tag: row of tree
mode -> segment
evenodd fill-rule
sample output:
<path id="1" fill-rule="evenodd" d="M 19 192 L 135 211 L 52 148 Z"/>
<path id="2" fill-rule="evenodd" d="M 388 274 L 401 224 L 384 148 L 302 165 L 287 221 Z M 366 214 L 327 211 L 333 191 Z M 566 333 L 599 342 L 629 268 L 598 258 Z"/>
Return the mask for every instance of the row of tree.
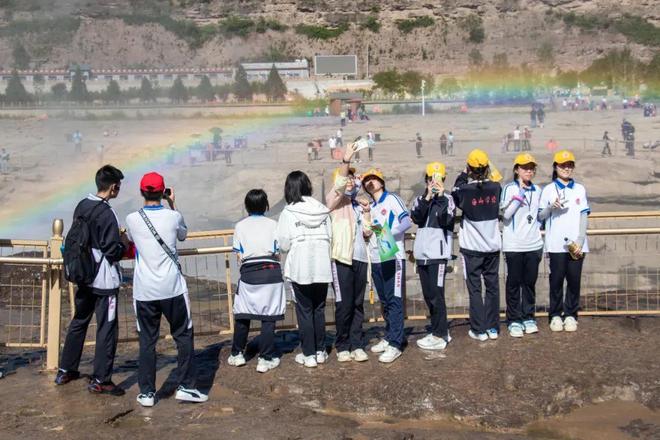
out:
<path id="1" fill-rule="evenodd" d="M 148 78 L 143 77 L 139 88 L 131 88 L 122 90 L 118 82 L 114 80 L 110 81 L 105 91 L 97 92 L 88 91 L 83 74 L 78 68 L 72 78 L 70 89 L 62 82 L 55 84 L 51 87 L 50 94 L 45 94 L 37 84 L 44 84 L 43 78 L 35 78 L 35 94 L 30 94 L 25 88 L 17 72 L 14 72 L 8 82 L 5 95 L 1 97 L 4 102 L 10 104 L 22 104 L 46 100 L 58 102 L 71 102 L 84 103 L 96 101 L 102 101 L 108 103 L 122 103 L 137 99 L 141 102 L 154 102 L 159 98 L 168 98 L 173 103 L 184 103 L 195 97 L 202 102 L 211 102 L 217 99 L 225 101 L 231 93 L 240 101 L 252 101 L 254 94 L 265 94 L 270 101 L 280 101 L 284 99 L 287 89 L 277 70 L 273 64 L 266 82 L 249 82 L 246 71 L 239 65 L 234 79 L 234 83 L 214 86 L 206 74 L 201 78 L 199 84 L 194 87 L 186 87 L 181 78 L 176 78 L 170 88 L 155 87 Z"/>

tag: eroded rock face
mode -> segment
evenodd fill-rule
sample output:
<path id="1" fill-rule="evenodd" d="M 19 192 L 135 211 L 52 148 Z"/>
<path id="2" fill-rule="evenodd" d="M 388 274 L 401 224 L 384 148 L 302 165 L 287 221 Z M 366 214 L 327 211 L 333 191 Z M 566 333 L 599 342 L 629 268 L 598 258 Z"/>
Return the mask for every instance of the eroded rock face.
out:
<path id="1" fill-rule="evenodd" d="M 368 61 L 371 73 L 393 68 L 439 74 L 462 74 L 468 69 L 470 52 L 478 49 L 484 60 L 489 61 L 497 54 L 505 53 L 510 64 L 541 65 L 537 55 L 541 45 L 552 46 L 556 66 L 563 70 L 584 68 L 608 50 L 630 47 L 635 55 L 646 61 L 653 56 L 653 48 L 632 43 L 622 35 L 603 29 L 586 32 L 566 26 L 556 13 L 567 12 L 613 17 L 625 13 L 642 16 L 659 25 L 660 15 L 656 0 L 497 0 L 489 2 L 478 0 L 366 0 L 358 2 L 346 0 L 215 0 L 172 2 L 167 6 L 156 0 L 117 0 L 101 4 L 87 4 L 81 0 L 52 0 L 55 6 L 34 11 L 0 9 L 8 19 L 46 18 L 59 14 L 81 16 L 83 24 L 68 42 L 49 42 L 48 55 L 39 60 L 42 68 L 54 68 L 70 62 L 83 61 L 96 66 L 128 67 L 133 66 L 166 67 L 231 65 L 242 59 L 259 59 L 274 48 L 287 58 L 313 57 L 316 53 L 357 54 L 362 74 Z M 242 15 L 256 21 L 262 18 L 276 21 L 290 27 L 283 32 L 269 30 L 261 34 L 254 32 L 245 37 L 218 36 L 193 49 L 187 42 L 158 24 L 130 25 L 119 19 L 109 20 L 112 15 L 125 14 L 131 11 L 145 15 L 165 15 L 193 21 L 200 25 L 216 25 L 230 16 Z M 314 40 L 296 33 L 295 26 L 305 24 L 332 27 L 348 22 L 348 30 L 334 39 Z M 460 25 L 467 16 L 478 16 L 483 24 L 486 39 L 481 43 L 468 42 L 468 30 Z M 406 34 L 396 25 L 400 20 L 431 16 L 435 25 L 416 28 Z M 43 38 L 25 33 L 22 37 L 30 53 L 43 53 Z M 0 60 L 11 60 L 14 36 L 0 37 Z M 361 26 L 370 16 L 381 25 L 378 34 Z"/>

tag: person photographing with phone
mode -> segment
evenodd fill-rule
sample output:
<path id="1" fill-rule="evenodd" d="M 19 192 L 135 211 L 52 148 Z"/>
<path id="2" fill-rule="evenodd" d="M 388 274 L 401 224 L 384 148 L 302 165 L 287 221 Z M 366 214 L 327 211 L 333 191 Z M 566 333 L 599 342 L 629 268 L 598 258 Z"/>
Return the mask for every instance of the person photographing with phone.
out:
<path id="1" fill-rule="evenodd" d="M 426 185 L 424 193 L 416 198 L 411 211 L 411 219 L 418 227 L 415 238 L 413 251 L 425 301 L 429 309 L 431 324 L 430 333 L 417 341 L 417 346 L 422 349 L 429 350 L 443 350 L 451 340 L 448 329 L 447 314 L 444 288 L 447 263 L 451 258 L 453 229 L 455 210 L 455 205 L 452 197 L 444 192 L 444 182 L 446 175 L 446 169 L 444 164 L 437 162 L 431 162 L 426 167 L 424 178 Z"/>
<path id="2" fill-rule="evenodd" d="M 183 216 L 176 210 L 174 189 L 165 187 L 163 176 L 154 172 L 143 175 L 140 184 L 140 191 L 145 205 L 139 210 L 128 215 L 126 221 L 129 238 L 134 242 L 137 252 L 133 282 L 133 294 L 139 340 L 138 382 L 140 390 L 137 400 L 142 406 L 151 407 L 156 403 L 156 345 L 159 337 L 161 318 L 163 314 L 170 325 L 170 332 L 176 344 L 178 353 L 175 379 L 178 384 L 175 399 L 192 402 L 205 402 L 209 397 L 195 388 L 194 341 L 194 332 L 187 286 L 176 251 L 176 242 L 185 240 L 188 231 Z M 169 210 L 162 205 L 163 197 L 168 202 Z"/>
<path id="3" fill-rule="evenodd" d="M 561 150 L 554 155 L 552 182 L 542 190 L 538 217 L 546 224 L 545 246 L 544 250 L 549 256 L 550 263 L 549 288 L 549 311 L 550 329 L 555 332 L 564 331 L 573 332 L 577 331 L 581 276 L 585 253 L 589 252 L 587 236 L 588 217 L 590 210 L 585 187 L 574 180 L 573 175 L 576 163 L 574 154 L 567 150 Z M 564 294 L 564 282 L 567 288 Z"/>

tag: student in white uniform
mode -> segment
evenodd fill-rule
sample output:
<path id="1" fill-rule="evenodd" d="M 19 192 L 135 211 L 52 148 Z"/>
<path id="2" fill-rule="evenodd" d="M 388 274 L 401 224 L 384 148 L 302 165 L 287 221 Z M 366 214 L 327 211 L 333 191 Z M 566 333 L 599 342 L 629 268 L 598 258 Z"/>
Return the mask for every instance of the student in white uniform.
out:
<path id="1" fill-rule="evenodd" d="M 546 221 L 545 252 L 549 254 L 550 266 L 549 317 L 551 331 L 577 331 L 577 323 L 580 298 L 580 283 L 584 256 L 589 250 L 586 232 L 590 210 L 585 188 L 572 178 L 575 167 L 575 157 L 571 151 L 563 150 L 555 153 L 553 165 L 553 182 L 544 188 L 541 196 L 539 218 Z M 564 282 L 566 282 L 566 290 L 564 295 Z"/>
<path id="2" fill-rule="evenodd" d="M 233 239 L 233 250 L 238 254 L 241 263 L 238 289 L 234 302 L 233 311 L 235 319 L 235 326 L 232 349 L 228 364 L 234 366 L 241 366 L 246 364 L 244 353 L 247 343 L 251 320 L 261 320 L 261 331 L 259 339 L 259 356 L 256 368 L 258 372 L 264 373 L 280 365 L 280 360 L 274 342 L 276 321 L 284 319 L 286 303 L 276 235 L 277 222 L 264 216 L 269 207 L 267 195 L 262 189 L 252 189 L 247 194 L 244 201 L 245 207 L 249 216 L 236 224 Z"/>
<path id="3" fill-rule="evenodd" d="M 514 180 L 503 188 L 501 206 L 503 221 L 503 248 L 507 267 L 506 290 L 506 312 L 509 334 L 513 337 L 521 337 L 525 334 L 532 334 L 538 332 L 535 316 L 536 293 L 535 289 L 539 266 L 543 253 L 543 243 L 538 216 L 541 188 L 531 182 L 536 173 L 536 161 L 530 153 L 518 154 L 514 161 Z"/>
<path id="4" fill-rule="evenodd" d="M 172 188 L 166 198 L 170 209 L 165 209 L 161 202 L 165 193 L 165 184 L 162 176 L 153 172 L 144 175 L 140 183 L 140 190 L 144 200 L 143 208 L 128 215 L 126 221 L 129 238 L 135 243 L 136 255 L 133 283 L 134 306 L 137 319 L 140 351 L 139 355 L 138 378 L 140 393 L 136 400 L 143 406 L 149 407 L 154 405 L 156 400 L 156 344 L 159 337 L 161 318 L 164 315 L 170 326 L 170 332 L 176 344 L 178 353 L 177 359 L 176 380 L 179 384 L 175 399 L 193 402 L 204 402 L 208 400 L 208 396 L 195 389 L 194 340 L 194 333 L 187 287 L 176 252 L 176 242 L 186 240 L 187 228 L 182 215 L 176 210 L 174 193 Z"/>

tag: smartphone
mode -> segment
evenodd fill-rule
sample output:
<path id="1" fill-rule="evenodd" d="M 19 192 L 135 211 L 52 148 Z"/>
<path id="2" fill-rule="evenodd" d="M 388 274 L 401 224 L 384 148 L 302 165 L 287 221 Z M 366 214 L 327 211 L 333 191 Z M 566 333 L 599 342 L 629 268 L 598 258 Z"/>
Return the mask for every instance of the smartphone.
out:
<path id="1" fill-rule="evenodd" d="M 172 192 L 171 188 L 165 188 L 164 192 L 164 196 L 166 197 L 170 197 L 172 193 Z"/>

